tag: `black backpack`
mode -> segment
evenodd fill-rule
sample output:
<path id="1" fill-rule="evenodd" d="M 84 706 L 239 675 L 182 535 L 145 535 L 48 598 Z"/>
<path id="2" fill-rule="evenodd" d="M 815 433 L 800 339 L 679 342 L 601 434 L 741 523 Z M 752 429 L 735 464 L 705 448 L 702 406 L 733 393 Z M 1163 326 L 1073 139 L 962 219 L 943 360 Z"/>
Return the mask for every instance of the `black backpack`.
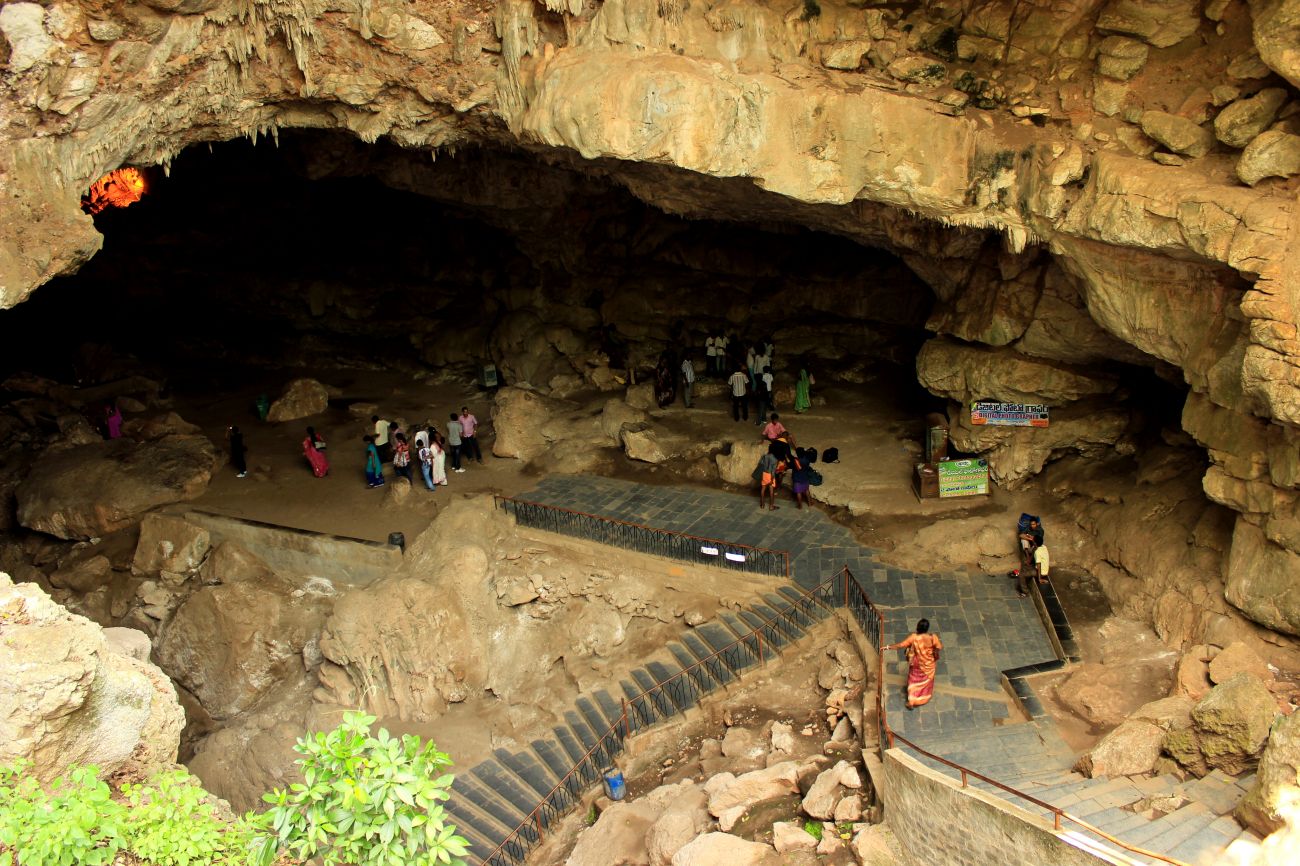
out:
<path id="1" fill-rule="evenodd" d="M 822 455 L 822 463 L 839 463 L 839 454 L 837 446 L 826 449 Z"/>

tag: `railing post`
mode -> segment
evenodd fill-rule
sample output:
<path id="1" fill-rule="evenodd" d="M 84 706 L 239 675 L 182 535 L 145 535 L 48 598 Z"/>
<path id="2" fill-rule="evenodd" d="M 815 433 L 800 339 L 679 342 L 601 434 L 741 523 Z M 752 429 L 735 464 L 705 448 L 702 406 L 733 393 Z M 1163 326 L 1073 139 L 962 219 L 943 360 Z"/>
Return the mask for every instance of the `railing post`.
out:
<path id="1" fill-rule="evenodd" d="M 1055 831 L 1060 832 L 1061 828 L 1061 813 L 1060 809 L 1053 809 L 1054 821 L 1054 827 Z"/>
<path id="2" fill-rule="evenodd" d="M 630 735 L 630 731 L 627 708 L 627 702 L 626 698 L 621 698 L 621 708 L 622 712 L 621 717 L 624 730 L 624 738 L 627 739 Z"/>
<path id="3" fill-rule="evenodd" d="M 759 654 L 761 663 L 765 663 L 765 657 L 763 647 L 763 639 L 761 629 L 754 632 L 757 639 Z"/>

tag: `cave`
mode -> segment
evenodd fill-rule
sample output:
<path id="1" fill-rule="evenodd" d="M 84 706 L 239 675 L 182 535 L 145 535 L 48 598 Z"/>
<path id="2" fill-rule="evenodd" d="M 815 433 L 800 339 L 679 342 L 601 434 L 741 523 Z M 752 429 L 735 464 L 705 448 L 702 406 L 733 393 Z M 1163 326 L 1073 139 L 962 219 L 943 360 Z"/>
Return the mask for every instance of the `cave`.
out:
<path id="1" fill-rule="evenodd" d="M 473 864 L 580 863 L 623 809 L 595 799 L 612 754 L 588 761 L 603 726 L 640 744 L 625 756 L 637 819 L 657 823 L 679 784 L 698 845 L 797 846 L 860 862 L 882 818 L 900 859 L 958 863 L 964 853 L 925 841 L 965 838 L 986 862 L 1011 862 L 1029 849 L 1139 843 L 1188 861 L 1296 830 L 1286 804 L 1300 702 L 1300 206 L 1300 11 L 1293 0 L 1083 0 L 1077 3 L 598 0 L 379 0 L 321 6 L 309 0 L 51 1 L 0 8 L 0 335 L 0 634 L 0 671 L 21 685 L 0 699 L 0 762 L 31 758 L 42 783 L 91 758 L 114 785 L 176 761 L 239 811 L 297 779 L 292 743 L 360 708 L 392 731 L 437 740 L 459 763 L 449 811 L 470 838 Z M 1080 803 L 1100 789 L 1115 804 L 1053 831 L 969 795 L 967 771 Z M 930 616 L 946 644 L 925 701 L 914 704 L 910 677 L 924 668 L 885 651 Z M 729 372 L 772 343 L 773 405 L 731 399 Z M 789 765 L 769 778 L 791 802 L 747 804 L 745 831 L 725 779 Z M 431 437 L 429 475 L 392 459 L 389 426 Z M 1250 719 L 1230 744 L 1206 721 L 1222 700 Z M 41 692 L 73 721 L 56 727 L 22 709 Z M 980 476 L 972 491 L 931 486 L 943 470 Z M 1034 515 L 1046 524 L 1038 560 L 1018 524 Z M 792 475 L 770 499 L 758 492 L 779 461 Z M 818 641 L 786 669 L 764 653 Z M 721 334 L 732 342 L 718 370 L 705 350 Z M 670 862 L 647 835 L 631 857 Z M 966 770 L 931 772 L 926 748 Z M 927 825 L 908 795 L 941 805 Z M 73 649 L 21 653 L 45 639 Z"/>

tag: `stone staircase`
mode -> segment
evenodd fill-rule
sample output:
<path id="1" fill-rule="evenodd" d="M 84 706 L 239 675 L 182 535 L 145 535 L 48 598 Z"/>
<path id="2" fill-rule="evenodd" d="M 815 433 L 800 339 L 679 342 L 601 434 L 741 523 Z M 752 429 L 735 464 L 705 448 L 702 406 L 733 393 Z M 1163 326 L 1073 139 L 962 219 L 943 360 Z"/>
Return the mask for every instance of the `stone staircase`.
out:
<path id="1" fill-rule="evenodd" d="M 1227 845 L 1239 838 L 1259 842 L 1259 837 L 1239 825 L 1230 815 L 1251 783 L 1251 776 L 1235 778 L 1218 771 L 1200 779 L 1181 780 L 1173 775 L 1089 779 L 1071 770 L 1076 756 L 1062 740 L 1050 720 L 1044 720 L 914 739 L 918 746 L 1059 808 L 1132 846 L 1137 846 L 1195 866 L 1207 866 L 1219 862 Z M 1053 813 L 980 780 L 970 779 L 970 786 L 1001 798 L 1050 821 Z M 1183 797 L 1187 802 L 1167 812 L 1134 811 L 1142 800 Z M 961 773 L 906 749 L 924 764 L 955 778 Z M 1062 830 L 1079 832 L 1113 848 L 1117 847 L 1065 820 Z M 1141 855 L 1128 854 L 1137 863 L 1161 863 Z"/>
<path id="2" fill-rule="evenodd" d="M 808 596 L 794 586 L 785 586 L 764 594 L 746 610 L 720 613 L 717 618 L 688 631 L 611 687 L 578 697 L 572 707 L 561 714 L 565 721 L 521 751 L 495 750 L 493 756 L 457 776 L 445 806 L 459 833 L 470 842 L 470 862 L 494 866 L 517 866 L 543 834 L 575 805 L 589 788 L 601 779 L 600 771 L 622 750 L 625 700 L 627 704 L 626 728 L 631 734 L 690 710 L 708 695 L 734 682 L 745 672 L 774 657 L 832 614 L 827 606 L 808 603 Z M 762 646 L 750 636 L 762 627 Z M 514 841 L 498 849 L 523 824 Z"/>

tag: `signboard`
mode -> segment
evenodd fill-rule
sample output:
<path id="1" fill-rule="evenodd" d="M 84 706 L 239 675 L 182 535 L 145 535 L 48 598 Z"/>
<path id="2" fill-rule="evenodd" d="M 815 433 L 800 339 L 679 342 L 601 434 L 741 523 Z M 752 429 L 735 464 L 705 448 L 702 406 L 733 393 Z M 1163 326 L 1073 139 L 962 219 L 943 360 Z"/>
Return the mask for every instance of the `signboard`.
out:
<path id="1" fill-rule="evenodd" d="M 986 459 L 964 459 L 941 462 L 937 464 L 939 498 L 949 498 L 976 495 L 986 495 L 988 491 L 988 465 Z"/>
<path id="2" fill-rule="evenodd" d="M 1048 408 L 1042 404 L 1028 404 L 985 401 L 976 401 L 971 404 L 970 416 L 972 425 L 1035 427 L 1045 428 L 1049 426 L 1049 417 Z"/>

